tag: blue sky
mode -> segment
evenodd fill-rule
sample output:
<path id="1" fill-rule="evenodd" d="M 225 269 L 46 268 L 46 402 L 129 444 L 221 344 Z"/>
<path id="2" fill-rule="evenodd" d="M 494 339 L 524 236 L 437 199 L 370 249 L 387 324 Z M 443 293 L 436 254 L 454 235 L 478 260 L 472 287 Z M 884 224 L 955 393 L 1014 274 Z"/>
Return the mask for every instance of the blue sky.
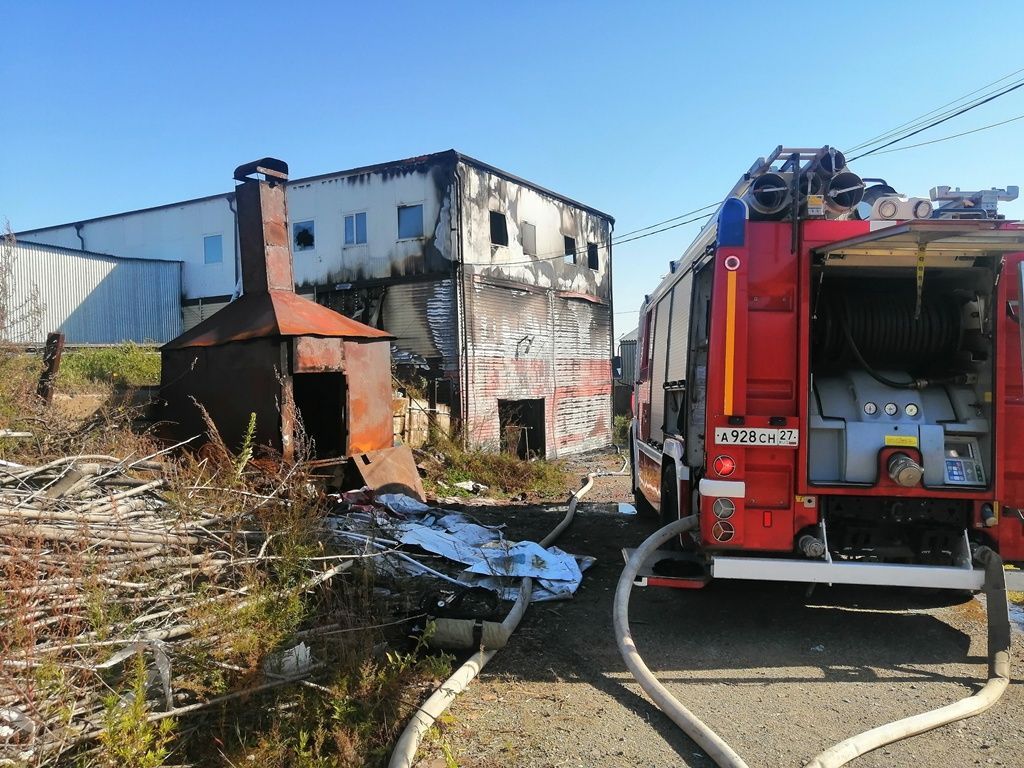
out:
<path id="1" fill-rule="evenodd" d="M 285 158 L 298 177 L 453 147 L 615 215 L 620 234 L 705 205 L 723 195 L 750 164 L 778 144 L 847 148 L 1023 67 L 1024 3 L 888 3 L 572 3 L 32 3 L 1 0 L 0 79 L 5 107 L 0 112 L 0 214 L 16 231 L 226 191 L 234 165 L 265 154 Z M 863 176 L 883 176 L 903 192 L 925 195 L 936 184 L 974 188 L 1024 183 L 1024 120 L 960 139 L 864 159 L 852 167 Z M 614 253 L 616 336 L 632 328 L 640 301 L 695 235 L 696 224 L 622 245 Z M 1024 88 L 906 142 L 933 139 L 1024 114 Z M 1010 216 L 1024 217 L 1024 201 L 1004 207 Z"/>

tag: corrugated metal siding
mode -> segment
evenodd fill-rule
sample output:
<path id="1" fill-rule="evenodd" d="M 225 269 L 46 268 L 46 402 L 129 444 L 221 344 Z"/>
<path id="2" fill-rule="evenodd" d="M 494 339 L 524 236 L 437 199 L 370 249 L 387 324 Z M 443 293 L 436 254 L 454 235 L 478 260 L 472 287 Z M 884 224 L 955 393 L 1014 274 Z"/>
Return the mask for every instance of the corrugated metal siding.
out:
<path id="1" fill-rule="evenodd" d="M 608 306 L 557 296 L 554 292 L 541 289 L 527 290 L 476 280 L 467 284 L 467 305 L 469 386 L 466 431 L 474 445 L 497 446 L 500 436 L 498 400 L 544 399 L 545 403 L 545 444 L 548 457 L 573 454 L 610 444 L 611 400 L 611 318 Z"/>
<path id="2" fill-rule="evenodd" d="M 399 350 L 419 356 L 428 361 L 441 360 L 443 370 L 451 371 L 457 368 L 457 345 L 454 296 L 454 282 L 451 278 L 435 281 L 421 281 L 389 285 L 386 290 L 382 315 L 384 328 L 397 337 L 395 344 Z"/>
<path id="3" fill-rule="evenodd" d="M 228 301 L 210 301 L 201 299 L 196 302 L 182 307 L 182 317 L 183 331 L 190 330 L 204 320 L 210 317 L 229 303 Z"/>
<path id="4" fill-rule="evenodd" d="M 635 381 L 636 377 L 637 363 L 637 352 L 638 346 L 637 342 L 634 338 L 633 340 L 623 340 L 619 342 L 619 354 L 621 358 L 621 381 L 631 384 Z"/>
<path id="5" fill-rule="evenodd" d="M 610 312 L 607 306 L 577 299 L 554 296 L 552 300 L 555 344 L 555 435 L 558 455 L 582 452 L 609 445 L 611 437 L 611 375 L 610 354 L 612 333 Z"/>
<path id="6" fill-rule="evenodd" d="M 666 377 L 666 381 L 677 381 L 685 378 L 689 342 L 688 335 L 690 308 L 693 278 L 690 272 L 673 287 L 669 342 L 670 348 Z"/>
<path id="7" fill-rule="evenodd" d="M 663 386 L 666 377 L 670 306 L 670 295 L 666 295 L 657 304 L 655 310 L 655 318 L 653 348 L 651 363 L 652 372 L 651 377 L 651 412 L 650 435 L 653 440 L 661 443 L 663 436 L 665 394 Z"/>
<path id="8" fill-rule="evenodd" d="M 17 242 L 13 248 L 13 307 L 22 306 L 36 294 L 42 305 L 39 321 L 27 324 L 17 341 L 42 342 L 48 332 L 62 330 L 68 343 L 166 342 L 182 332 L 181 295 L 181 262 L 124 259 L 27 242 Z"/>
<path id="9" fill-rule="evenodd" d="M 468 411 L 465 428 L 471 441 L 478 446 L 497 447 L 500 437 L 498 399 L 545 399 L 546 445 L 548 456 L 553 454 L 551 398 L 553 390 L 551 332 L 548 294 L 543 291 L 528 291 L 472 280 L 466 290 L 466 318 L 469 348 L 466 358 L 469 369 Z"/>

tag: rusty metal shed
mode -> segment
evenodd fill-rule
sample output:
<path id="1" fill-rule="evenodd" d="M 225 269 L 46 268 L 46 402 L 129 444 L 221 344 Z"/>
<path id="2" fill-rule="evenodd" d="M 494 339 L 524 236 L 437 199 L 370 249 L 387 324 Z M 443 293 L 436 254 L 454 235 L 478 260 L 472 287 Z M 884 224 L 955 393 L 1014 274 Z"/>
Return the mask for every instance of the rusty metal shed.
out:
<path id="1" fill-rule="evenodd" d="M 295 294 L 284 192 L 288 169 L 283 161 L 267 158 L 235 169 L 239 236 L 244 295 L 219 312 L 162 347 L 161 395 L 166 407 L 164 415 L 182 439 L 207 432 L 200 406 L 204 407 L 228 446 L 235 449 L 244 438 L 252 413 L 256 414 L 255 443 L 278 450 L 286 459 L 293 458 L 301 426 L 319 456 L 348 456 L 392 447 L 390 334 L 353 320 Z"/>

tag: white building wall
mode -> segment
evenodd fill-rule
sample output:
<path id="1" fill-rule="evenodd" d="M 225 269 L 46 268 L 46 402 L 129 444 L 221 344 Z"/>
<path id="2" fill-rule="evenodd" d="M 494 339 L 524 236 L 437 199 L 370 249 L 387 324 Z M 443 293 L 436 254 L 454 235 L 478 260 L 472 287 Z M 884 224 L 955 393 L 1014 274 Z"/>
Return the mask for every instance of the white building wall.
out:
<path id="1" fill-rule="evenodd" d="M 332 287 L 337 284 L 421 274 L 428 270 L 423 252 L 432 246 L 438 250 L 434 255 L 449 260 L 451 251 L 447 215 L 443 226 L 438 226 L 447 191 L 443 180 L 432 168 L 421 167 L 407 171 L 376 172 L 344 177 L 332 177 L 289 185 L 288 208 L 291 223 L 314 220 L 315 246 L 308 250 L 293 250 L 295 280 L 300 289 L 316 286 Z M 419 238 L 400 240 L 398 236 L 398 206 L 423 205 L 424 235 Z M 344 223 L 346 215 L 366 212 L 367 244 L 345 245 Z M 434 238 L 438 228 L 442 237 Z M 450 266 L 434 264 L 448 270 Z"/>
<path id="2" fill-rule="evenodd" d="M 607 299 L 611 297 L 610 252 L 611 225 L 608 220 L 527 186 L 511 181 L 472 165 L 461 163 L 460 169 L 464 182 L 463 234 L 465 259 L 475 273 L 558 290 L 576 292 Z M 505 213 L 509 241 L 507 246 L 491 245 L 490 211 Z M 525 221 L 532 224 L 536 232 L 536 256 L 524 252 L 522 225 Z M 575 263 L 566 263 L 564 236 L 574 237 L 576 244 Z M 588 243 L 597 245 L 598 269 L 588 268 Z"/>
<path id="3" fill-rule="evenodd" d="M 73 224 L 18 234 L 18 240 L 49 244 L 74 249 L 133 258 L 184 262 L 182 273 L 182 287 L 185 299 L 229 295 L 234 291 L 236 281 L 234 217 L 226 195 L 173 206 L 136 212 L 84 222 L 78 231 Z M 204 264 L 204 236 L 222 235 L 222 259 L 220 263 Z"/>
<path id="4" fill-rule="evenodd" d="M 331 288 L 337 284 L 450 270 L 451 242 L 448 174 L 441 168 L 423 163 L 405 168 L 289 183 L 287 200 L 290 224 L 313 220 L 315 240 L 313 248 L 293 251 L 295 278 L 300 293 L 317 286 Z M 235 227 L 230 195 L 87 221 L 77 231 L 74 224 L 19 234 L 23 240 L 136 258 L 183 261 L 184 298 L 188 300 L 233 294 L 236 287 Z M 398 236 L 398 206 L 423 205 L 424 237 L 400 240 Z M 344 216 L 365 211 L 367 218 L 367 244 L 344 245 Z M 209 235 L 222 235 L 222 262 L 214 264 L 204 264 L 204 238 Z"/>

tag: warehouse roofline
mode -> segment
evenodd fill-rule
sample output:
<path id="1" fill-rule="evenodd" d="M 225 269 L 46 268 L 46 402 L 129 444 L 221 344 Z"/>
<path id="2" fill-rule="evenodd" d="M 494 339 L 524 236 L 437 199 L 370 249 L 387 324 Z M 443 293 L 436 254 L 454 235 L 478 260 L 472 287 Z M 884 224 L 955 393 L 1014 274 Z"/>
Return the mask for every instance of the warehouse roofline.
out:
<path id="1" fill-rule="evenodd" d="M 38 247 L 77 256 L 125 261 L 151 262 L 156 261 L 171 263 L 184 264 L 183 260 L 178 259 L 148 258 L 144 257 L 124 256 L 118 254 L 104 253 L 72 248 L 36 241 L 27 240 L 21 241 L 16 238 L 18 233 L 14 233 L 16 246 L 25 246 Z M 40 230 L 25 231 L 26 235 L 31 232 Z M 42 228 L 49 229 L 54 227 Z"/>
<path id="2" fill-rule="evenodd" d="M 605 219 L 614 224 L 614 217 L 604 212 L 457 151 L 452 149 L 445 151 L 306 177 L 292 179 L 287 182 L 288 186 L 299 185 L 326 179 L 351 176 L 419 165 L 431 165 L 445 160 L 460 161 L 578 208 Z M 119 218 L 124 216 L 151 212 L 204 202 L 233 198 L 234 192 L 227 192 L 139 209 L 72 221 L 16 232 L 15 236 L 32 234 L 57 228 Z"/>

